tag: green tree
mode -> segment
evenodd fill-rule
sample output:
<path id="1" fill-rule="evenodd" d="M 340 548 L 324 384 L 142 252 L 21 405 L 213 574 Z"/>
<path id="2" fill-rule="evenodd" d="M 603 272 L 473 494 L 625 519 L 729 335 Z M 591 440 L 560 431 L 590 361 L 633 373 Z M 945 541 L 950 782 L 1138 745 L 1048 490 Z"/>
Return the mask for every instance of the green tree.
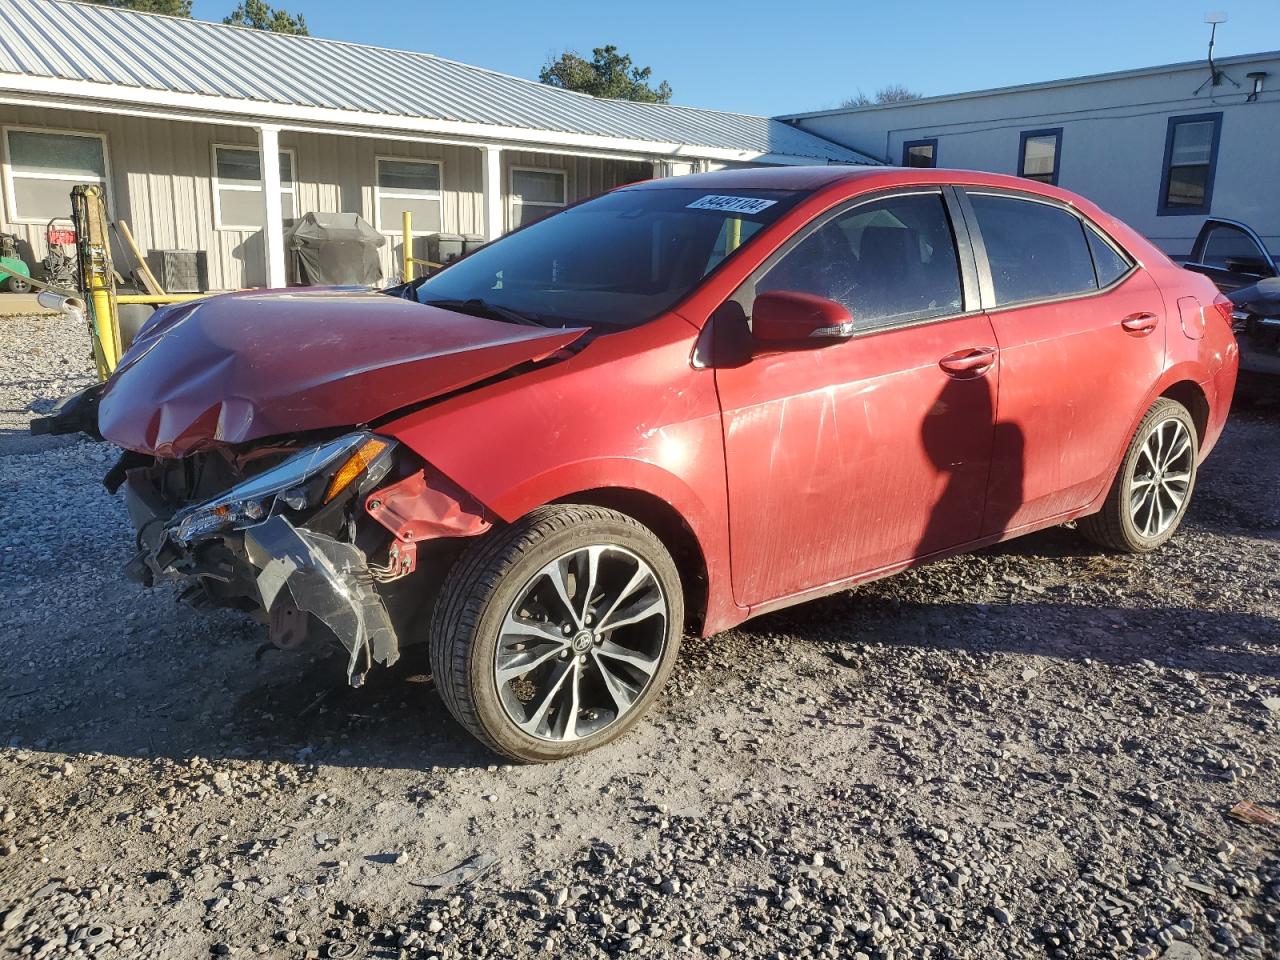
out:
<path id="1" fill-rule="evenodd" d="M 573 51 L 566 51 L 554 59 L 549 59 L 540 72 L 539 79 L 542 83 L 603 98 L 655 103 L 668 103 L 673 90 L 665 80 L 655 88 L 650 85 L 651 67 L 633 67 L 631 56 L 619 53 L 616 46 L 608 45 L 593 50 L 593 58 L 589 61 Z"/>
<path id="2" fill-rule="evenodd" d="M 190 17 L 192 9 L 192 0 L 90 0 L 90 2 L 106 6 L 183 17 Z"/>
<path id="3" fill-rule="evenodd" d="M 875 92 L 874 98 L 869 97 L 860 90 L 855 97 L 847 98 L 841 102 L 841 107 L 863 107 L 875 104 L 896 103 L 921 99 L 922 95 L 912 91 L 900 84 L 894 84 L 882 88 Z"/>
<path id="4" fill-rule="evenodd" d="M 223 19 L 223 23 L 279 33 L 306 36 L 310 34 L 302 14 L 294 15 L 281 8 L 274 8 L 263 0 L 243 0 L 236 7 L 231 14 Z"/>

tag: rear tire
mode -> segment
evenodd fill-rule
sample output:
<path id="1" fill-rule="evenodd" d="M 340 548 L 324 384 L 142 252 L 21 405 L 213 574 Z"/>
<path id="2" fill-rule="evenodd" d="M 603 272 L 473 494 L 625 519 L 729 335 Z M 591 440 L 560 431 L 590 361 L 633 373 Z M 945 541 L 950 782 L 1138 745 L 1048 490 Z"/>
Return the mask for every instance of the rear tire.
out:
<path id="1" fill-rule="evenodd" d="M 1196 478 L 1198 447 L 1197 431 L 1189 411 L 1181 404 L 1169 398 L 1160 398 L 1151 407 L 1136 431 L 1101 510 L 1097 513 L 1077 520 L 1077 529 L 1090 541 L 1114 551 L 1140 554 L 1154 550 L 1171 538 L 1178 528 L 1190 502 Z"/>
<path id="2" fill-rule="evenodd" d="M 646 711 L 668 680 L 677 657 L 684 615 L 680 576 L 667 550 L 653 532 L 624 514 L 599 507 L 567 504 L 539 508 L 511 526 L 493 531 L 472 545 L 447 575 L 430 626 L 430 657 L 436 685 L 449 711 L 470 733 L 493 750 L 520 761 L 547 762 L 586 752 L 622 736 Z"/>
<path id="3" fill-rule="evenodd" d="M 30 292 L 32 286 L 28 279 L 17 274 L 11 274 L 6 281 L 6 286 L 9 292 L 17 294 L 24 294 Z"/>

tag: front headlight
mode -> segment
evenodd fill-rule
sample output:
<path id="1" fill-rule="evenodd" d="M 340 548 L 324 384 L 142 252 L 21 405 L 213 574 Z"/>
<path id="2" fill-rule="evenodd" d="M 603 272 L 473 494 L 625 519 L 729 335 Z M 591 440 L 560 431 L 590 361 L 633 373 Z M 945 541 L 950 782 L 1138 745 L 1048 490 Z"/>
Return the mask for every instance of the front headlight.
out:
<path id="1" fill-rule="evenodd" d="M 290 509 L 305 510 L 329 503 L 359 479 L 373 485 L 381 480 L 390 469 L 395 441 L 362 431 L 305 449 L 279 464 L 236 486 L 214 499 L 186 509 L 175 515 L 168 528 L 173 539 L 185 544 L 219 531 L 242 528 L 265 519 L 271 513 L 277 499 Z"/>

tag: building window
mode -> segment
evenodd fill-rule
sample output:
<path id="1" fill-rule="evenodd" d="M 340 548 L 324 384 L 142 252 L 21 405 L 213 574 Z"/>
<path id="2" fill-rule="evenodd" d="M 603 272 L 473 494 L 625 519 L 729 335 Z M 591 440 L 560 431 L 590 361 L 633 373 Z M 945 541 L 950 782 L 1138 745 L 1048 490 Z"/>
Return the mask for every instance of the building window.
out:
<path id="1" fill-rule="evenodd" d="M 1058 180 L 1062 133 L 1062 127 L 1044 130 L 1026 131 L 1021 134 L 1019 153 L 1019 176 L 1040 182 L 1057 185 Z"/>
<path id="2" fill-rule="evenodd" d="M 1170 117 L 1168 124 L 1158 210 L 1158 215 L 1205 214 L 1210 212 L 1213 183 L 1222 119 L 1222 113 Z"/>
<path id="3" fill-rule="evenodd" d="M 902 167 L 933 168 L 937 166 L 937 139 L 924 139 L 903 142 Z"/>
<path id="4" fill-rule="evenodd" d="M 437 161 L 414 160 L 394 158 L 378 158 L 375 197 L 375 226 L 380 232 L 394 234 L 402 232 L 403 214 L 406 210 L 411 214 L 413 236 L 438 233 L 441 229 L 442 217 L 442 165 Z"/>
<path id="5" fill-rule="evenodd" d="M 265 206 L 263 200 L 262 173 L 259 150 L 253 147 L 214 145 L 214 176 L 213 180 L 215 227 L 221 230 L 259 230 L 265 226 Z M 294 169 L 294 150 L 281 150 L 279 159 L 280 167 L 282 216 L 286 221 L 297 217 Z"/>
<path id="6" fill-rule="evenodd" d="M 511 183 L 510 188 L 513 228 L 535 221 L 565 206 L 567 201 L 567 177 L 565 171 L 528 168 L 512 168 L 510 173 Z"/>
<path id="7" fill-rule="evenodd" d="M 4 180 L 11 222 L 44 224 L 52 218 L 68 218 L 71 211 L 70 192 L 75 185 L 86 184 L 107 185 L 107 161 L 105 137 L 99 134 L 60 132 L 19 128 L 5 128 Z"/>

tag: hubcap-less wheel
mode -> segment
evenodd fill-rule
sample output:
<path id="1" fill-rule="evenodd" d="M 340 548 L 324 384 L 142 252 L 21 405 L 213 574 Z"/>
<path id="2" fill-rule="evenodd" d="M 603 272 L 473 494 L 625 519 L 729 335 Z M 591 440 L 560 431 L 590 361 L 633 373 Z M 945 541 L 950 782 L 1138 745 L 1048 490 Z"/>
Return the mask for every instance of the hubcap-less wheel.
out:
<path id="1" fill-rule="evenodd" d="M 1151 431 L 1140 449 L 1132 475 L 1128 496 L 1130 515 L 1135 528 L 1145 537 L 1152 538 L 1163 534 L 1176 520 L 1189 492 L 1193 469 L 1194 445 L 1186 426 L 1179 418 L 1169 418 L 1158 423 Z"/>
<path id="2" fill-rule="evenodd" d="M 668 603 L 653 569 L 635 553 L 615 545 L 592 545 L 568 552 L 543 566 L 521 590 L 505 616 L 495 654 L 494 675 L 503 708 L 511 720 L 528 735 L 553 742 L 571 741 L 598 733 L 626 716 L 651 682 L 662 660 L 668 631 Z"/>

